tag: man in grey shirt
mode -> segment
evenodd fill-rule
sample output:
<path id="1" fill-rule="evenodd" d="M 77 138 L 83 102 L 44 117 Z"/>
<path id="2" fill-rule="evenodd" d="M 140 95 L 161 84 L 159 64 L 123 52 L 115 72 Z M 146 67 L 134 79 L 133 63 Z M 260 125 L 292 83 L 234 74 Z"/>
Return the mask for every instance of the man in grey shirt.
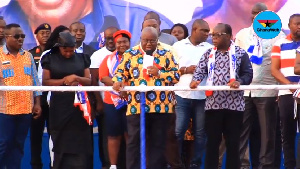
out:
<path id="1" fill-rule="evenodd" d="M 159 32 L 159 41 L 161 42 L 172 46 L 174 43 L 178 41 L 177 38 L 172 35 L 162 32 Z M 160 17 L 156 12 L 151 11 L 147 13 L 144 18 L 144 21 L 150 19 L 156 19 L 160 26 L 161 22 Z"/>

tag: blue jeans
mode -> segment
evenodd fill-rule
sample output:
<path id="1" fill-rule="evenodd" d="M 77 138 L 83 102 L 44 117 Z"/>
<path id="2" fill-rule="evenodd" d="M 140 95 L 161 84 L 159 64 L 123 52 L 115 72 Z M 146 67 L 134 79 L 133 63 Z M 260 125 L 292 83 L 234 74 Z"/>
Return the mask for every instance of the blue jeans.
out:
<path id="1" fill-rule="evenodd" d="M 185 134 L 188 128 L 188 126 L 190 122 L 190 118 L 192 118 L 193 127 L 194 141 L 194 155 L 192 159 L 191 164 L 194 164 L 201 165 L 201 159 L 204 152 L 206 141 L 206 135 L 204 130 L 205 116 L 204 105 L 205 107 L 205 99 L 201 100 L 193 99 L 187 99 L 176 95 L 177 105 L 175 106 L 176 118 L 176 124 L 175 133 L 177 137 L 179 145 L 180 153 L 182 153 L 182 147 L 184 139 Z"/>
<path id="2" fill-rule="evenodd" d="M 32 116 L 31 114 L 17 115 L 8 115 L 0 113 L 0 169 L 2 169 L 6 167 L 8 169 L 20 169 L 21 167 L 21 160 L 24 154 L 24 143 L 30 127 L 31 123 Z"/>

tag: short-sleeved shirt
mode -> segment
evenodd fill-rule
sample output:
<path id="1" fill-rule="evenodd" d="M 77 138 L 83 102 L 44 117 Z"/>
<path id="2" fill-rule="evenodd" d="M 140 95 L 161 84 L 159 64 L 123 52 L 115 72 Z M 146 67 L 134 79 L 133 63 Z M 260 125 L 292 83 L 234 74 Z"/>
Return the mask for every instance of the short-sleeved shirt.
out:
<path id="1" fill-rule="evenodd" d="M 90 59 L 91 59 L 91 63 L 90 68 L 93 69 L 93 68 L 98 69 L 100 66 L 103 60 L 106 56 L 111 54 L 112 52 L 110 51 L 105 47 L 102 48 L 93 53 Z M 104 92 L 102 91 L 100 91 L 100 93 L 103 99 L 104 98 L 105 98 Z M 104 84 L 99 80 L 98 82 L 99 86 L 104 86 Z M 99 69 L 100 71 L 102 70 L 100 69 Z"/>
<path id="2" fill-rule="evenodd" d="M 296 55 L 296 50 L 299 46 L 300 48 L 300 42 L 293 41 L 290 34 L 286 36 L 286 38 L 279 39 L 274 45 L 272 49 L 272 53 L 271 55 L 272 59 L 280 59 L 280 72 L 291 82 L 299 82 L 300 78 L 300 76 L 294 74 L 294 70 Z M 289 90 L 279 90 L 278 96 L 291 94 L 293 93 Z"/>
<path id="3" fill-rule="evenodd" d="M 209 49 L 213 47 L 212 45 L 206 42 L 203 42 L 195 46 L 190 42 L 189 37 L 187 38 L 182 40 L 175 43 L 173 46 L 178 55 L 179 61 L 178 59 L 179 68 L 184 67 L 188 67 L 192 65 L 196 65 L 199 61 L 203 54 Z M 204 99 L 206 98 L 205 93 L 204 91 L 175 91 L 175 94 L 183 98 L 192 99 Z M 179 82 L 174 86 L 189 86 L 193 76 L 192 74 L 183 74 L 185 75 L 181 75 Z M 202 80 L 200 84 L 201 86 L 205 86 L 206 82 L 206 80 Z"/>
<path id="4" fill-rule="evenodd" d="M 10 54 L 5 44 L 0 49 L 0 60 L 1 64 L 0 69 L 0 85 L 3 86 L 41 86 L 38 80 L 36 67 L 32 55 L 28 52 L 21 49 L 17 55 L 17 56 Z M 23 91 L 0 91 L 0 113 L 11 115 L 24 114 L 28 114 L 32 113 L 32 109 L 34 101 L 33 102 L 34 97 L 42 94 L 41 92 Z"/>
<path id="5" fill-rule="evenodd" d="M 62 79 L 67 76 L 74 74 L 83 78 L 84 74 L 84 70 L 90 66 L 90 60 L 89 56 L 80 53 L 76 53 L 70 58 L 66 58 L 59 54 L 49 51 L 49 52 L 44 55 L 41 60 L 41 64 L 42 68 L 50 71 L 50 79 Z M 75 92 L 57 92 L 51 91 L 50 108 L 50 116 L 49 116 L 51 124 L 51 129 L 59 129 L 64 127 L 63 124 L 67 122 L 72 117 L 75 110 L 77 110 L 74 105 Z M 51 119 L 56 119 L 52 121 Z M 64 86 L 63 84 L 60 86 Z M 82 116 L 83 119 L 83 115 Z"/>
<path id="6" fill-rule="evenodd" d="M 52 133 L 51 139 L 52 139 L 54 144 L 53 151 L 55 152 L 76 154 L 80 153 L 85 154 L 89 154 L 93 152 L 91 144 L 91 136 L 90 127 L 84 118 L 83 113 L 78 106 L 74 106 L 75 92 L 68 92 L 52 91 L 51 95 L 49 111 L 49 127 Z M 80 53 L 76 53 L 72 56 L 70 58 L 66 58 L 56 52 L 52 53 L 50 51 L 42 57 L 41 64 L 43 69 L 46 69 L 50 71 L 50 79 L 62 79 L 67 76 L 74 74 L 83 78 L 85 69 L 89 68 L 90 64 L 90 56 Z"/>

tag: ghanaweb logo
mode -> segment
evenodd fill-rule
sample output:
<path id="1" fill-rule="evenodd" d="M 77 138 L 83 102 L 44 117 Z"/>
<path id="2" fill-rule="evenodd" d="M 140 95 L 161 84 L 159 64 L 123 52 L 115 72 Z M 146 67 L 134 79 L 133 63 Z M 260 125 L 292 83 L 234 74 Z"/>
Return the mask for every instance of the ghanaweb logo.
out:
<path id="1" fill-rule="evenodd" d="M 255 18 L 253 22 L 253 28 L 256 34 L 261 38 L 266 39 L 270 39 L 274 38 L 280 33 L 282 26 L 281 20 L 279 16 L 275 13 L 271 11 L 262 11 L 264 12 L 260 12 Z"/>

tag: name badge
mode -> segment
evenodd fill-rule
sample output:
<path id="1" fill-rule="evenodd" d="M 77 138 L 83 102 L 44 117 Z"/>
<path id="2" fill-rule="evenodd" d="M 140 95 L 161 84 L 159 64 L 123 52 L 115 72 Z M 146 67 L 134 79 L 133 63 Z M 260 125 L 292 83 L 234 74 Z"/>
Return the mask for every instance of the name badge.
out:
<path id="1" fill-rule="evenodd" d="M 6 65 L 10 64 L 10 61 L 4 61 L 3 60 L 2 65 Z"/>

